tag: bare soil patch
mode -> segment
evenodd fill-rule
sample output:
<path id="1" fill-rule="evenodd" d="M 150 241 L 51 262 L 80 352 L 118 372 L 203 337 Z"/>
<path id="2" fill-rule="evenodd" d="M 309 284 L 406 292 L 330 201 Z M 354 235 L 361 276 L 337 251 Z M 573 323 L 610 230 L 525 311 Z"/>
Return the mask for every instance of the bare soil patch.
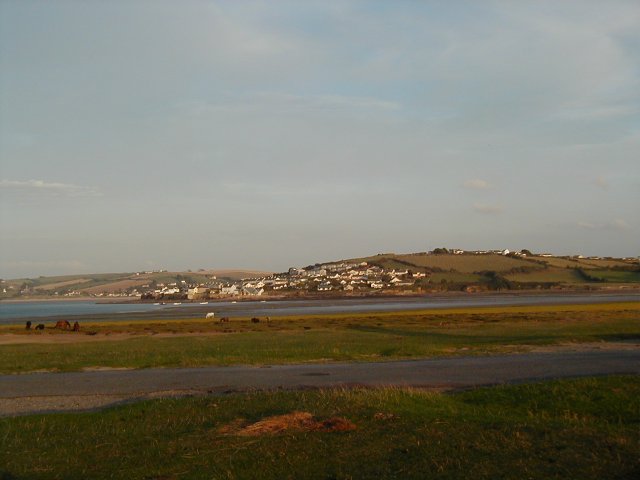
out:
<path id="1" fill-rule="evenodd" d="M 162 332 L 138 332 L 98 333 L 85 331 L 77 333 L 71 332 L 60 332 L 59 331 L 42 333 L 34 332 L 30 334 L 0 334 L 0 345 L 35 344 L 59 344 L 88 343 L 106 341 L 119 341 L 142 337 L 165 338 L 189 337 L 198 336 L 212 336 L 223 335 L 225 332 L 182 332 L 178 333 Z"/>
<path id="2" fill-rule="evenodd" d="M 242 436 L 255 436 L 270 435 L 291 432 L 309 432 L 313 431 L 326 432 L 342 432 L 356 430 L 357 426 L 347 419 L 340 417 L 333 417 L 323 420 L 318 420 L 310 412 L 303 412 L 296 411 L 286 414 L 268 417 L 252 424 L 246 425 L 244 420 L 238 419 L 220 428 L 219 432 L 224 434 Z"/>

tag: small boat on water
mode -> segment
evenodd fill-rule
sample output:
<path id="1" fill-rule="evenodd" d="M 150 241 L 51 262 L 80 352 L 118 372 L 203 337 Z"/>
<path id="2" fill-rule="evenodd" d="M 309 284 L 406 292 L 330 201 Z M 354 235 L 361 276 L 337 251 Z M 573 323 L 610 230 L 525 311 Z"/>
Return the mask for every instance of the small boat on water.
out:
<path id="1" fill-rule="evenodd" d="M 157 302 L 152 305 L 161 305 L 159 304 L 161 303 Z"/>
<path id="2" fill-rule="evenodd" d="M 230 302 L 233 304 L 238 303 L 235 301 Z"/>
<path id="3" fill-rule="evenodd" d="M 181 302 L 174 302 L 173 305 L 181 305 Z"/>
<path id="4" fill-rule="evenodd" d="M 200 302 L 200 305 L 208 305 L 208 302 Z"/>

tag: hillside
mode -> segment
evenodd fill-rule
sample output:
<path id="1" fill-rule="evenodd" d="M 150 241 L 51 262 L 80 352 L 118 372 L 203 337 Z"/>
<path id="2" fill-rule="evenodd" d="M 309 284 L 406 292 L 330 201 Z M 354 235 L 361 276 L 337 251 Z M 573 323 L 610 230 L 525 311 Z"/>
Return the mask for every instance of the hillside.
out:
<path id="1" fill-rule="evenodd" d="M 453 254 L 449 253 L 441 254 L 423 252 L 404 254 L 387 253 L 345 260 L 345 262 L 364 262 L 389 270 L 408 270 L 428 273 L 429 285 L 439 284 L 447 289 L 456 290 L 475 284 L 482 286 L 498 283 L 507 288 L 615 287 L 630 284 L 640 284 L 640 264 L 637 259 L 595 258 L 563 257 L 532 255 L 524 256 L 513 254 L 505 255 L 494 253 L 475 254 L 471 253 Z"/>
<path id="2" fill-rule="evenodd" d="M 454 254 L 427 252 L 402 254 L 388 253 L 308 266 L 309 271 L 304 275 L 315 280 L 307 283 L 297 274 L 279 274 L 271 277 L 271 272 L 244 270 L 207 270 L 172 272 L 164 271 L 121 273 L 89 274 L 2 280 L 0 299 L 66 298 L 96 296 L 139 296 L 148 292 L 177 288 L 182 299 L 187 297 L 187 289 L 200 285 L 219 288 L 224 284 L 236 284 L 239 292 L 246 286 L 258 289 L 264 286 L 266 294 L 289 295 L 313 294 L 320 291 L 338 294 L 351 290 L 355 294 L 370 294 L 374 291 L 393 293 L 537 289 L 597 289 L 640 288 L 640 264 L 637 259 L 562 257 L 546 255 L 534 255 L 462 252 Z M 378 274 L 360 273 L 354 276 L 344 273 L 351 268 L 347 264 L 356 265 L 363 262 L 372 267 L 378 267 Z M 322 274 L 319 265 L 327 265 L 327 273 Z M 240 279 L 260 279 L 245 283 Z"/>
<path id="3" fill-rule="evenodd" d="M 144 286 L 185 282 L 189 284 L 196 284 L 209 282 L 214 277 L 223 281 L 236 281 L 242 278 L 249 278 L 268 275 L 272 272 L 235 269 L 237 270 L 227 269 L 223 270 L 206 270 L 174 272 L 162 271 L 72 275 L 2 280 L 2 286 L 0 292 L 0 299 L 51 297 L 73 297 L 111 295 L 124 295 Z"/>

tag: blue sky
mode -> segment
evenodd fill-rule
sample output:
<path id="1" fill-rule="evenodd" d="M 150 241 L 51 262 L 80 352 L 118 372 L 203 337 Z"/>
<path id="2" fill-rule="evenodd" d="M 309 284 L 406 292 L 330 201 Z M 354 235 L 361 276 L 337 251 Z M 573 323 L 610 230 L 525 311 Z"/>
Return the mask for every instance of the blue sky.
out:
<path id="1" fill-rule="evenodd" d="M 466 248 L 503 248 L 618 256 L 638 256 L 640 225 L 640 4 L 636 1 L 508 1 L 460 2 L 322 1 L 315 2 L 1 1 L 0 8 L 0 276 L 5 277 L 165 268 L 172 269 L 237 267 L 282 270 L 290 266 L 382 252 L 424 251 L 439 246 Z"/>

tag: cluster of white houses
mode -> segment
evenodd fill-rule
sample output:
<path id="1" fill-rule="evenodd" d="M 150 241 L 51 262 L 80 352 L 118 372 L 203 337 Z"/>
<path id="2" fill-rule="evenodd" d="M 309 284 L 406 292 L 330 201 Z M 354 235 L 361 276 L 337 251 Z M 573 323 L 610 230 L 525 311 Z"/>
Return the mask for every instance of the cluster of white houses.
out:
<path id="1" fill-rule="evenodd" d="M 225 282 L 213 280 L 206 284 L 196 285 L 187 285 L 185 281 L 159 286 L 155 290 L 142 293 L 145 298 L 170 298 L 185 297 L 190 300 L 200 300 L 232 296 L 260 296 L 266 293 L 282 293 L 294 291 L 323 292 L 337 291 L 346 292 L 393 288 L 412 287 L 418 279 L 426 277 L 426 273 L 403 270 L 387 270 L 364 262 L 358 263 L 341 263 L 318 265 L 302 268 L 290 268 L 288 272 L 259 278 L 244 279 L 236 282 Z"/>

